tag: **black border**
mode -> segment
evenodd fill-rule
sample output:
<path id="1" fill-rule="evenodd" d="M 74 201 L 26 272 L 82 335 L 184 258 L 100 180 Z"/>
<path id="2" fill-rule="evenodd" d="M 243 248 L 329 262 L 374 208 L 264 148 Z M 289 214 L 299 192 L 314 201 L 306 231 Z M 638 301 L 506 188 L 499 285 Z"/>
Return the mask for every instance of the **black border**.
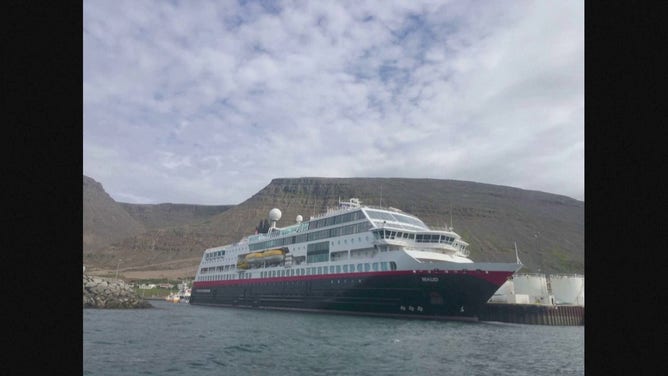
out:
<path id="1" fill-rule="evenodd" d="M 585 167 L 586 198 L 585 203 L 585 293 L 588 297 L 585 330 L 585 367 L 597 374 L 655 374 L 663 365 L 652 361 L 654 352 L 664 348 L 662 334 L 660 291 L 665 289 L 658 279 L 665 270 L 662 262 L 666 235 L 662 220 L 656 217 L 665 206 L 662 189 L 666 149 L 661 142 L 666 117 L 657 116 L 657 111 L 665 107 L 664 98 L 665 84 L 658 79 L 666 76 L 666 63 L 658 59 L 667 44 L 664 24 L 668 2 L 656 2 L 649 6 L 645 3 L 599 2 L 585 1 L 585 90 L 586 94 L 585 133 L 586 150 Z"/>
<path id="2" fill-rule="evenodd" d="M 6 139 L 5 160 L 9 173 L 4 176 L 4 197 L 9 204 L 5 208 L 6 233 L 11 239 L 3 250 L 3 259 L 11 258 L 10 262 L 4 264 L 3 283 L 9 292 L 3 305 L 12 318 L 6 325 L 11 333 L 4 341 L 18 357 L 12 356 L 12 362 L 3 362 L 1 374 L 30 373 L 41 370 L 63 374 L 82 374 L 82 355 L 83 351 L 81 278 L 82 266 L 82 116 L 83 112 L 82 89 L 82 40 L 83 18 L 82 4 L 78 2 L 32 2 L 10 1 L 5 8 L 4 27 L 3 82 Z M 6 367 L 16 367 L 15 372 L 4 371 Z"/>
<path id="3" fill-rule="evenodd" d="M 661 143 L 665 116 L 657 115 L 663 108 L 665 64 L 659 57 L 666 44 L 664 18 L 667 2 L 643 8 L 644 4 L 585 1 L 585 152 L 586 288 L 588 299 L 585 366 L 599 373 L 653 373 L 652 353 L 663 348 L 660 298 L 664 289 L 658 279 L 665 268 L 661 262 L 666 232 L 659 217 L 665 200 L 662 193 L 666 148 Z M 10 365 L 27 373 L 32 368 L 54 370 L 64 374 L 82 374 L 82 302 L 78 287 L 82 264 L 82 148 L 83 142 L 82 53 L 83 3 L 42 3 L 10 1 L 5 8 L 3 91 L 10 97 L 5 100 L 6 164 L 4 191 L 6 232 L 10 235 L 2 254 L 5 267 L 3 280 L 7 289 L 5 309 L 10 314 L 8 343 L 19 357 L 2 365 L 2 371 Z"/>

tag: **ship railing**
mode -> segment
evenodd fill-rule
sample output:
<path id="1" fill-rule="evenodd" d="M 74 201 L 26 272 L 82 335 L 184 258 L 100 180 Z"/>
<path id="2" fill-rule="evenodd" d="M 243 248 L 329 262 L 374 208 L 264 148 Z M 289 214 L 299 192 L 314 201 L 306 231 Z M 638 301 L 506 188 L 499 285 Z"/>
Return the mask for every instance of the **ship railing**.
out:
<path id="1" fill-rule="evenodd" d="M 584 275 L 580 274 L 548 274 L 550 278 L 556 279 L 563 278 L 580 278 L 584 279 Z"/>
<path id="2" fill-rule="evenodd" d="M 351 210 L 352 209 L 357 209 L 360 207 L 356 207 L 350 206 L 350 207 L 328 208 L 325 213 L 321 213 L 310 216 L 310 220 L 318 219 L 323 217 L 330 216 L 330 215 L 343 213 Z"/>
<path id="3" fill-rule="evenodd" d="M 416 244 L 415 242 L 408 239 L 400 239 L 385 238 L 381 239 L 374 239 L 373 244 L 380 245 L 391 245 L 410 246 Z"/>
<path id="4" fill-rule="evenodd" d="M 528 273 L 516 273 L 512 276 L 517 277 L 527 276 L 538 277 L 546 277 L 546 273 L 532 273 L 526 272 Z"/>
<path id="5" fill-rule="evenodd" d="M 550 278 L 554 277 L 559 278 L 575 277 L 576 278 L 584 278 L 584 275 L 580 274 L 550 274 Z"/>
<path id="6" fill-rule="evenodd" d="M 467 249 L 462 250 L 453 246 L 451 242 L 418 242 L 414 239 L 396 238 L 380 238 L 378 239 L 374 239 L 374 244 L 390 244 L 401 245 L 424 248 L 439 249 L 447 250 L 453 253 L 462 253 L 467 256 L 469 253 Z"/>
<path id="7" fill-rule="evenodd" d="M 454 228 L 445 226 L 428 226 L 430 230 L 435 231 L 444 232 L 457 235 L 457 234 L 454 230 Z"/>

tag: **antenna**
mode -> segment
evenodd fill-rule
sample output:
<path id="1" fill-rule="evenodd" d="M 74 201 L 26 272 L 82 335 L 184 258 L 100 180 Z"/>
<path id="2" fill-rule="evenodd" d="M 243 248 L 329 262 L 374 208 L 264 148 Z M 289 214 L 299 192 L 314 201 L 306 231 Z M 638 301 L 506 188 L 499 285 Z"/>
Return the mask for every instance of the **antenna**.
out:
<path id="1" fill-rule="evenodd" d="M 516 242 L 514 242 L 516 255 L 516 263 L 522 265 L 523 265 L 519 258 L 518 254 L 518 250 L 516 244 Z"/>
<path id="2" fill-rule="evenodd" d="M 382 183 L 380 186 L 380 201 L 379 206 L 382 207 Z"/>
<path id="3" fill-rule="evenodd" d="M 450 224 L 449 229 L 452 231 L 454 228 L 453 220 L 452 215 L 452 204 L 450 204 Z"/>

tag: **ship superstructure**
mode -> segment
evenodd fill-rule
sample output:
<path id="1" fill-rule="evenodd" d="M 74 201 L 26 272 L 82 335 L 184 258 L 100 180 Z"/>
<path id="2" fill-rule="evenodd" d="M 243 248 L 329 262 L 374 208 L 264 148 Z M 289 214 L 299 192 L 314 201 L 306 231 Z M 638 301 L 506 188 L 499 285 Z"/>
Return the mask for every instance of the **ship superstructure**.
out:
<path id="1" fill-rule="evenodd" d="M 190 302 L 196 304 L 275 309 L 293 309 L 309 311 L 332 311 L 375 315 L 477 320 L 476 312 L 521 265 L 516 263 L 477 263 L 469 259 L 468 244 L 451 228 L 437 229 L 429 227 L 417 217 L 397 209 L 368 206 L 353 198 L 346 202 L 339 202 L 339 207 L 305 221 L 298 215 L 294 224 L 281 228 L 275 226 L 281 217 L 280 209 L 272 209 L 269 214 L 271 224 L 267 232 L 251 235 L 234 244 L 211 248 L 205 251 L 194 281 Z"/>

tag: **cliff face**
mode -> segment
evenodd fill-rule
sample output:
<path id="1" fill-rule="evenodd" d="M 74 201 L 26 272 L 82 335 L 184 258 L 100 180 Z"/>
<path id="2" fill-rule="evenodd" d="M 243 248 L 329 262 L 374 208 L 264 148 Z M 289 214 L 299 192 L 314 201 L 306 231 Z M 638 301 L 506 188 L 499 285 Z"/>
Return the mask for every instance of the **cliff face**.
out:
<path id="1" fill-rule="evenodd" d="M 387 178 L 306 178 L 278 178 L 247 200 L 218 214 L 199 217 L 198 221 L 169 228 L 156 228 L 124 239 L 96 253 L 91 262 L 115 268 L 117 258 L 123 258 L 123 265 L 149 268 L 153 265 L 190 259 L 194 271 L 205 248 L 237 242 L 245 235 L 251 234 L 272 208 L 279 208 L 283 215 L 277 225 L 281 227 L 293 224 L 297 215 L 302 215 L 306 221 L 312 215 L 322 213 L 329 207 L 337 206 L 338 201 L 356 197 L 364 204 L 398 208 L 419 217 L 428 225 L 438 227 L 451 226 L 470 244 L 471 258 L 475 261 L 515 261 L 514 242 L 518 245 L 520 258 L 527 268 L 522 271 L 539 271 L 553 273 L 584 273 L 584 202 L 564 196 L 503 186 L 451 180 Z"/>

